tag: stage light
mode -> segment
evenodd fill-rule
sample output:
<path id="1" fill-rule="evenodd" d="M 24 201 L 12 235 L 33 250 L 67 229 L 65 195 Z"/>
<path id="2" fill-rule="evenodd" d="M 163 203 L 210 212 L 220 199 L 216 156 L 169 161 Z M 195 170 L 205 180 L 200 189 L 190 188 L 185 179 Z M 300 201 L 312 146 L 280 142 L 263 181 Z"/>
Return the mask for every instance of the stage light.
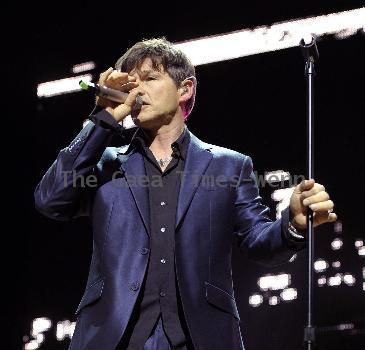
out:
<path id="1" fill-rule="evenodd" d="M 338 34 L 340 39 L 354 34 L 358 31 L 363 30 L 365 14 L 365 7 L 352 10 L 300 19 L 295 19 L 285 22 L 276 23 L 271 25 L 243 29 L 238 31 L 201 38 L 175 44 L 175 46 L 183 51 L 190 59 L 194 65 L 199 65 L 247 56 L 261 53 L 274 51 L 298 46 L 300 41 L 304 35 L 314 35 L 318 38 L 327 35 Z"/>
<path id="2" fill-rule="evenodd" d="M 37 97 L 49 97 L 63 94 L 82 90 L 79 85 L 79 81 L 82 80 L 89 82 L 93 79 L 91 74 L 87 74 L 85 75 L 81 75 L 79 76 L 66 78 L 62 79 L 38 84 L 37 91 Z"/>
<path id="3" fill-rule="evenodd" d="M 339 286 L 341 283 L 342 279 L 340 274 L 336 274 L 336 275 L 329 278 L 328 279 L 328 285 L 331 286 Z"/>
<path id="4" fill-rule="evenodd" d="M 38 349 L 40 345 L 38 343 L 36 340 L 34 340 L 30 341 L 31 342 L 25 344 L 24 346 L 24 350 L 34 350 Z"/>
<path id="5" fill-rule="evenodd" d="M 335 239 L 331 242 L 331 247 L 333 250 L 337 250 L 341 249 L 343 245 L 343 241 L 341 239 L 337 238 Z"/>
<path id="6" fill-rule="evenodd" d="M 318 286 L 321 287 L 325 285 L 327 281 L 326 277 L 324 276 L 322 276 L 318 278 L 317 283 L 318 281 Z"/>
<path id="7" fill-rule="evenodd" d="M 338 234 L 341 234 L 342 232 L 342 221 L 339 220 L 335 222 L 334 225 L 334 232 Z"/>
<path id="8" fill-rule="evenodd" d="M 280 301 L 278 297 L 277 296 L 273 296 L 269 298 L 269 305 L 273 305 L 271 306 L 277 305 Z"/>
<path id="9" fill-rule="evenodd" d="M 249 297 L 249 305 L 254 306 L 252 307 L 256 307 L 262 304 L 263 300 L 263 296 L 258 294 L 254 294 Z"/>
<path id="10" fill-rule="evenodd" d="M 280 294 L 282 300 L 286 301 L 290 301 L 296 299 L 297 299 L 297 289 L 293 288 L 286 288 L 288 289 L 284 289 Z"/>
<path id="11" fill-rule="evenodd" d="M 76 324 L 75 322 L 70 322 L 69 320 L 65 320 L 57 323 L 56 332 L 56 337 L 59 341 L 63 340 L 67 337 L 72 338 L 72 337 Z"/>
<path id="12" fill-rule="evenodd" d="M 41 317 L 43 318 L 38 318 L 34 319 L 32 324 L 31 331 L 31 335 L 35 337 L 39 334 L 51 328 L 52 324 L 51 320 L 47 318 Z"/>
<path id="13" fill-rule="evenodd" d="M 329 266 L 327 261 L 326 261 L 322 259 L 317 259 L 314 263 L 314 268 L 316 272 L 321 272 L 325 271 L 328 267 Z"/>
<path id="14" fill-rule="evenodd" d="M 344 283 L 350 286 L 354 285 L 356 281 L 355 277 L 353 275 L 349 274 L 344 274 L 342 278 Z"/>
<path id="15" fill-rule="evenodd" d="M 283 289 L 287 287 L 290 283 L 290 277 L 292 277 L 288 274 L 280 274 L 278 275 L 271 275 L 260 277 L 258 280 L 258 285 L 260 289 L 265 291 L 268 290 L 274 290 Z"/>
<path id="16" fill-rule="evenodd" d="M 340 268 L 341 266 L 341 265 L 340 261 L 336 261 L 332 263 L 332 267 L 335 268 Z"/>
<path id="17" fill-rule="evenodd" d="M 341 331 L 345 330 L 354 329 L 354 327 L 355 327 L 353 323 L 350 323 L 346 324 L 340 324 L 336 326 L 336 329 Z"/>
<path id="18" fill-rule="evenodd" d="M 356 240 L 355 243 L 355 247 L 358 248 L 362 247 L 363 245 L 363 240 Z"/>
<path id="19" fill-rule="evenodd" d="M 72 67 L 72 72 L 76 74 L 94 69 L 96 66 L 95 62 L 91 61 L 83 63 L 80 64 L 77 64 Z"/>
<path id="20" fill-rule="evenodd" d="M 358 251 L 359 256 L 365 256 L 365 247 L 363 246 L 359 248 Z"/>

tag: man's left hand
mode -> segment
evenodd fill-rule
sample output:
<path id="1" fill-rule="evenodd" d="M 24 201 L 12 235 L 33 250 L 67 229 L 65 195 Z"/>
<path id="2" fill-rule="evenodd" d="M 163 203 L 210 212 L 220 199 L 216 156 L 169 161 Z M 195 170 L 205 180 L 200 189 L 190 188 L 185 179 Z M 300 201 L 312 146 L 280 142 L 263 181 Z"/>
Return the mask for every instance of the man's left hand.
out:
<path id="1" fill-rule="evenodd" d="M 337 220 L 337 215 L 333 212 L 334 204 L 329 195 L 325 190 L 324 186 L 316 182 L 312 179 L 308 180 L 303 180 L 300 184 L 296 186 L 290 200 L 290 209 L 292 217 L 292 223 L 295 228 L 299 230 L 304 230 L 307 226 L 307 208 L 309 207 L 313 212 L 313 223 L 314 227 L 327 222 L 333 222 Z"/>

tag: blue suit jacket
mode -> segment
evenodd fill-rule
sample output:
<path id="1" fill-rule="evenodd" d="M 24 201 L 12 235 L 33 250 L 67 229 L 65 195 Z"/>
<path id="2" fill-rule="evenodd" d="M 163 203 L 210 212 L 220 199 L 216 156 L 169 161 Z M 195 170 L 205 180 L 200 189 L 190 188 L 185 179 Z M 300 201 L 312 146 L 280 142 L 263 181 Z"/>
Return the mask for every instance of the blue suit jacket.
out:
<path id="1" fill-rule="evenodd" d="M 145 172 L 142 156 L 135 150 L 126 153 L 127 146 L 120 148 L 107 147 L 113 131 L 91 123 L 85 127 L 71 144 L 60 152 L 57 159 L 44 176 L 35 191 L 35 201 L 37 209 L 48 217 L 59 220 L 69 220 L 81 215 L 90 215 L 93 228 L 93 254 L 86 289 L 77 310 L 77 322 L 70 349 L 105 350 L 114 350 L 126 328 L 143 282 L 149 257 L 149 213 L 148 188 L 138 181 Z M 268 208 L 262 205 L 252 170 L 252 161 L 249 157 L 234 151 L 202 142 L 190 132 L 191 136 L 179 195 L 176 222 L 175 266 L 183 308 L 192 339 L 197 349 L 243 349 L 239 326 L 239 317 L 233 291 L 231 268 L 231 253 L 232 241 L 236 237 L 241 250 L 247 250 L 252 259 L 272 265 L 287 261 L 303 245 L 289 243 L 287 230 L 288 220 L 288 210 L 284 210 L 282 219 L 272 222 L 267 216 Z M 97 186 L 74 186 L 72 180 L 76 175 L 85 177 L 91 175 L 97 179 Z M 227 185 L 222 185 L 226 179 L 235 180 Z M 220 182 L 215 183 L 206 179 L 215 179 Z"/>

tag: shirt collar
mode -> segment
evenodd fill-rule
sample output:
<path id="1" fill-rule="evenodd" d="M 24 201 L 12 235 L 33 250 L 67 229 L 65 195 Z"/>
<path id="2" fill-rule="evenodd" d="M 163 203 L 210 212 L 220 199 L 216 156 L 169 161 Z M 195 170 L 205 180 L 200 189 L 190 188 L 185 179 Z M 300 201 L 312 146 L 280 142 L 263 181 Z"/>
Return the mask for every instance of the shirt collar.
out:
<path id="1" fill-rule="evenodd" d="M 178 154 L 184 160 L 186 157 L 187 150 L 190 139 L 190 133 L 185 125 L 183 130 L 179 137 L 174 141 L 171 145 L 172 150 Z M 127 153 L 136 148 L 144 152 L 148 145 L 148 139 L 146 134 L 144 130 L 139 127 L 133 136 L 126 152 Z"/>

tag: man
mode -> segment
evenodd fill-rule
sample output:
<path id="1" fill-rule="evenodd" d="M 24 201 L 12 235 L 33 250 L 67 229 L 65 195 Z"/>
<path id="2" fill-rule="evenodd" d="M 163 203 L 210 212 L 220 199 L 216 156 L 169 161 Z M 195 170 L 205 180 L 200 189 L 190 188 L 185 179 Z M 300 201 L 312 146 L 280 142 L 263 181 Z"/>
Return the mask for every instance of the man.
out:
<path id="1" fill-rule="evenodd" d="M 239 317 L 234 297 L 231 273 L 231 247 L 234 236 L 242 250 L 248 250 L 250 257 L 264 263 L 273 265 L 287 261 L 296 252 L 306 246 L 302 232 L 306 226 L 306 214 L 308 206 L 315 212 L 315 225 L 336 220 L 336 214 L 332 213 L 333 204 L 323 186 L 311 180 L 304 181 L 294 189 L 289 208 L 282 211 L 282 219 L 273 222 L 267 217 L 268 209 L 262 204 L 255 181 L 250 157 L 231 150 L 202 142 L 187 129 L 185 122 L 194 104 L 196 89 L 195 70 L 187 58 L 164 39 L 153 39 L 137 43 L 119 59 L 114 70 L 110 68 L 100 76 L 100 84 L 129 93 L 125 103 L 116 103 L 103 98 L 97 98 L 98 111 L 91 116 L 91 120 L 69 146 L 61 151 L 57 159 L 40 182 L 35 192 L 36 208 L 47 216 L 59 220 L 68 220 L 83 215 L 89 215 L 93 225 L 93 254 L 86 290 L 77 310 L 77 324 L 69 349 L 108 350 L 121 349 L 243 349 L 239 326 Z M 129 113 L 139 128 L 129 145 L 118 148 L 108 147 L 112 134 L 121 132 L 120 123 Z M 137 95 L 143 101 L 142 106 L 136 107 Z"/>

